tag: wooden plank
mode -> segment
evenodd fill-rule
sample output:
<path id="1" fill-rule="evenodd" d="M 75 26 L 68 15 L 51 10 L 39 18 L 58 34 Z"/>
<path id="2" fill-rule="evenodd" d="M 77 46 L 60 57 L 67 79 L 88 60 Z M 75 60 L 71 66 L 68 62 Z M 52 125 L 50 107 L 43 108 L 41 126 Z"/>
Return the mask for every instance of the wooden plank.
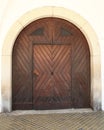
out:
<path id="1" fill-rule="evenodd" d="M 18 109 L 51 109 L 76 108 L 85 108 L 90 107 L 90 79 L 90 53 L 88 44 L 86 39 L 80 30 L 76 26 L 69 22 L 65 20 L 58 18 L 44 18 L 35 21 L 31 23 L 21 31 L 15 42 L 13 49 L 12 60 L 12 102 L 12 106 L 13 110 Z M 28 106 L 29 102 L 33 104 Z M 26 104 L 28 105 L 23 105 Z"/>
<path id="2" fill-rule="evenodd" d="M 71 106 L 71 47 L 68 45 L 34 45 L 33 50 L 33 80 L 33 89 L 34 109 L 56 109 L 60 108 L 60 109 L 64 107 L 65 108 L 70 108 Z M 36 74 L 37 72 L 38 74 L 38 75 Z M 34 74 L 35 71 L 35 76 Z"/>

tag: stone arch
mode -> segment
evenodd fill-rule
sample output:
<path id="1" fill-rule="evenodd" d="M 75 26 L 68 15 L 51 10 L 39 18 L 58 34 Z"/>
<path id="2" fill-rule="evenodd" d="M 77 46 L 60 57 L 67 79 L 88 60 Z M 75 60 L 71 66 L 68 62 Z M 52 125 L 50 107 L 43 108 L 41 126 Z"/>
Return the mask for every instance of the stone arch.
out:
<path id="1" fill-rule="evenodd" d="M 2 50 L 2 89 L 1 87 L 2 95 L 2 111 L 6 111 L 10 112 L 12 109 L 11 110 L 12 98 L 12 82 L 11 84 L 12 78 L 12 51 L 15 40 L 22 29 L 30 23 L 40 18 L 49 17 L 56 17 L 64 19 L 71 22 L 77 26 L 82 32 L 85 36 L 88 42 L 90 50 L 91 58 L 91 99 L 91 105 L 93 109 L 97 110 L 101 109 L 101 102 L 102 104 L 101 97 L 101 68 L 100 63 L 101 65 L 100 56 L 100 48 L 97 37 L 94 31 L 88 22 L 78 14 L 68 9 L 63 8 L 59 7 L 44 7 L 36 9 L 28 12 L 18 19 L 12 26 L 6 36 L 5 39 Z"/>

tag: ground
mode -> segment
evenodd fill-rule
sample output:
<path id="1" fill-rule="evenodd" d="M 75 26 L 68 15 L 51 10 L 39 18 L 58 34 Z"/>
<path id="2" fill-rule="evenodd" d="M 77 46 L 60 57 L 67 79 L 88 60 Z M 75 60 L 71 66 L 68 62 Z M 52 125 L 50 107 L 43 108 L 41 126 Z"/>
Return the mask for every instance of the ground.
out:
<path id="1" fill-rule="evenodd" d="M 104 130 L 104 112 L 98 111 L 100 112 L 82 112 L 62 113 L 40 114 L 23 114 L 23 113 L 18 114 L 12 113 L 1 113 L 0 116 L 0 130 Z"/>

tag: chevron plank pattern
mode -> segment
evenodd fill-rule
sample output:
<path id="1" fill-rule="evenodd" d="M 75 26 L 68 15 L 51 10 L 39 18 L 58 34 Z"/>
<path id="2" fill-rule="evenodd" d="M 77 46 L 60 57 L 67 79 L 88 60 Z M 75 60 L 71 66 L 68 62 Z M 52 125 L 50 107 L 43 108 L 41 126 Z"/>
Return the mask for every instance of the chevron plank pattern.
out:
<path id="1" fill-rule="evenodd" d="M 90 67 L 90 54 L 88 44 L 86 39 L 80 30 L 76 26 L 69 22 L 65 20 L 58 18 L 44 18 L 35 21 L 31 23 L 21 31 L 15 42 L 13 49 L 12 63 L 13 67 L 12 72 L 12 93 L 13 91 L 12 98 L 13 110 L 22 109 L 46 109 L 81 108 L 89 108 L 90 106 Z"/>
<path id="2" fill-rule="evenodd" d="M 104 130 L 104 112 L 89 112 L 87 113 L 73 113 L 55 114 L 42 114 L 24 115 L 18 115 L 4 114 L 0 114 L 0 130 Z"/>
<path id="3" fill-rule="evenodd" d="M 70 23 L 66 21 L 61 21 L 61 19 L 56 19 L 54 20 L 55 26 L 55 30 L 53 39 L 54 43 L 65 44 L 71 45 L 72 49 L 71 54 L 72 55 L 71 58 L 72 58 L 71 63 L 71 68 L 72 72 L 71 74 L 72 96 L 72 108 L 89 108 L 90 106 L 90 54 L 88 45 L 87 41 L 84 36 L 77 27 L 76 27 Z M 64 28 L 64 32 L 63 33 L 61 32 Z M 67 36 L 66 34 L 67 31 Z"/>
<path id="4" fill-rule="evenodd" d="M 34 62 L 33 64 L 34 68 L 33 67 L 34 72 L 38 73 L 36 77 L 36 75 L 34 75 L 34 81 L 33 79 L 34 87 L 34 100 L 35 108 L 39 106 L 38 110 L 39 109 L 47 109 L 47 107 L 52 109 L 64 107 L 64 108 L 71 107 L 71 68 L 70 62 L 71 58 L 71 47 L 68 45 L 34 45 L 34 52 L 33 56 Z"/>

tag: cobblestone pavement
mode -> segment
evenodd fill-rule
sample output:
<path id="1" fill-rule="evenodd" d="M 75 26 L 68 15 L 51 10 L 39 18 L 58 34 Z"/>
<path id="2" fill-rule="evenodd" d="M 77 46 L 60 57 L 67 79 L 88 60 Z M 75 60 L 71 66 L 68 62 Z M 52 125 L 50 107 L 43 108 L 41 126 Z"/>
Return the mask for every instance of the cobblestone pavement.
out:
<path id="1" fill-rule="evenodd" d="M 82 113 L 66 113 L 48 114 L 27 114 L 17 115 L 19 114 L 14 115 L 9 113 L 4 113 L 0 114 L 0 130 L 104 130 L 104 112 L 84 112 Z"/>

